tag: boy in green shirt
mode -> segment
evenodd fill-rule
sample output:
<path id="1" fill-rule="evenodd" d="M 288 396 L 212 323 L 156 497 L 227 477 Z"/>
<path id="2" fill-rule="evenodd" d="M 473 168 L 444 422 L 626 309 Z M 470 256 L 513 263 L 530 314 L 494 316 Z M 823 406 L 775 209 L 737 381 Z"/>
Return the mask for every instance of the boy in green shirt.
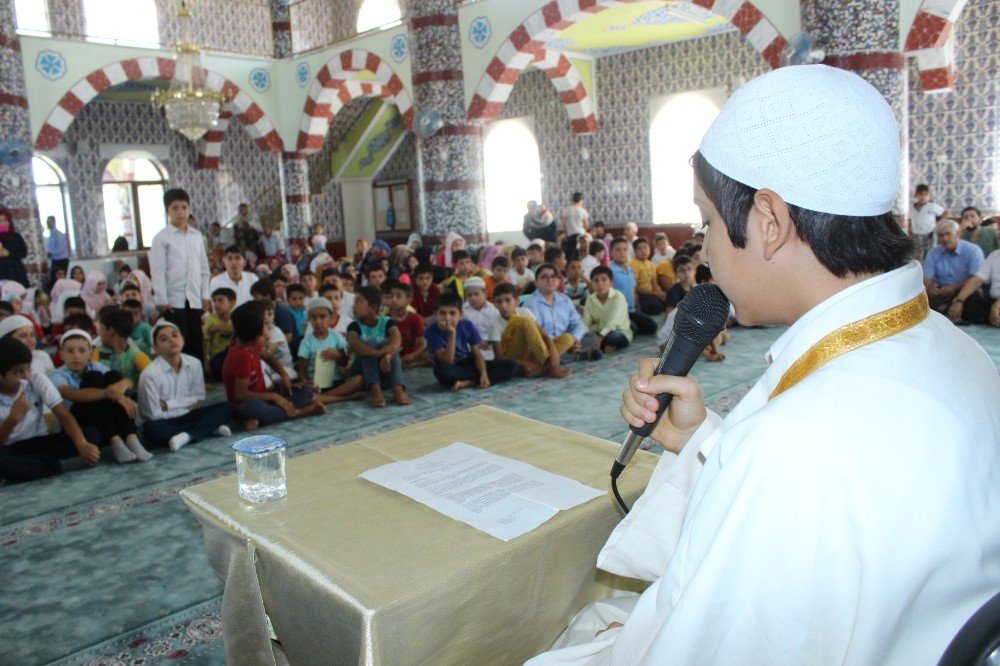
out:
<path id="1" fill-rule="evenodd" d="M 103 309 L 98 321 L 98 333 L 102 344 L 93 353 L 92 360 L 102 363 L 110 369 L 119 372 L 133 384 L 128 394 L 134 396 L 140 373 L 150 364 L 151 360 L 148 355 L 135 346 L 128 343 L 134 327 L 132 315 L 114 306 Z"/>
<path id="2" fill-rule="evenodd" d="M 152 354 L 150 339 L 150 334 L 152 330 L 152 326 L 143 319 L 143 307 L 141 302 L 135 299 L 128 299 L 122 303 L 122 309 L 132 317 L 133 325 L 133 331 L 130 337 L 135 346 L 148 355 Z"/>
<path id="3" fill-rule="evenodd" d="M 594 291 L 587 299 L 582 319 L 585 326 L 598 335 L 598 347 L 606 354 L 628 347 L 633 336 L 628 310 L 628 304 L 625 295 L 613 288 L 614 275 L 610 268 L 603 266 L 597 266 L 592 271 L 590 280 Z"/>
<path id="4" fill-rule="evenodd" d="M 217 289 L 211 294 L 214 313 L 207 316 L 204 320 L 202 327 L 204 343 L 204 365 L 210 378 L 215 381 L 222 381 L 222 370 L 230 344 L 233 338 L 234 331 L 231 319 L 231 314 L 236 302 L 236 292 L 229 287 L 222 287 Z"/>

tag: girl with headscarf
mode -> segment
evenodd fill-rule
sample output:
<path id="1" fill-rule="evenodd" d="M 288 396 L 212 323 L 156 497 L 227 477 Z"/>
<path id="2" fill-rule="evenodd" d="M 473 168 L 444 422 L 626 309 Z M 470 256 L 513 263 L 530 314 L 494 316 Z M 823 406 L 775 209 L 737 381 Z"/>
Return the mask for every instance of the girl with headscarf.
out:
<path id="1" fill-rule="evenodd" d="M 92 318 L 96 317 L 99 310 L 106 305 L 112 304 L 112 300 L 106 289 L 106 276 L 102 273 L 98 271 L 92 271 L 87 274 L 83 288 L 80 294 L 86 304 L 88 313 Z"/>
<path id="2" fill-rule="evenodd" d="M 310 263 L 309 269 L 316 277 L 318 282 L 322 282 L 322 273 L 326 268 L 331 267 L 334 262 L 331 256 L 325 252 L 321 252 L 314 257 Z"/>
<path id="3" fill-rule="evenodd" d="M 139 269 L 133 269 L 129 275 L 127 281 L 136 284 L 139 288 L 144 304 L 153 304 L 153 293 L 151 280 L 143 270 Z"/>
<path id="4" fill-rule="evenodd" d="M 50 296 L 51 302 L 51 306 L 50 313 L 53 324 L 62 324 L 64 317 L 64 306 L 65 300 L 71 297 L 80 295 L 81 289 L 80 283 L 73 279 L 67 278 L 56 280 Z"/>
<path id="5" fill-rule="evenodd" d="M 466 242 L 462 236 L 455 232 L 449 232 L 446 237 L 443 250 L 438 257 L 437 265 L 441 267 L 445 267 L 449 269 L 453 269 L 453 261 L 452 256 L 453 252 L 465 248 Z"/>
<path id="6" fill-rule="evenodd" d="M 0 280 L 13 280 L 26 287 L 30 285 L 24 263 L 27 254 L 27 247 L 23 238 L 16 231 L 14 227 L 12 213 L 7 209 L 3 207 L 0 211 Z"/>
<path id="7" fill-rule="evenodd" d="M 545 206 L 532 200 L 527 202 L 527 212 L 524 216 L 523 221 L 522 231 L 529 240 L 539 239 L 550 242 L 556 242 L 558 237 L 558 230 L 554 214 Z"/>

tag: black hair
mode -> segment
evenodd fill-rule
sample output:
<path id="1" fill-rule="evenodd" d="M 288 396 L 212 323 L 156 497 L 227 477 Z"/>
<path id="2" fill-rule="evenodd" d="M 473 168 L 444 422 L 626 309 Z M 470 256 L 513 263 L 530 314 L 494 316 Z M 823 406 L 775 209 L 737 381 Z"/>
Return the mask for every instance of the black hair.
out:
<path id="1" fill-rule="evenodd" d="M 646 238 L 639 236 L 632 243 L 633 248 L 637 248 L 640 244 L 644 244 L 649 245 L 649 241 Z"/>
<path id="2" fill-rule="evenodd" d="M 278 269 L 273 272 L 270 278 L 271 282 L 279 281 L 283 281 L 287 284 L 289 282 L 289 278 L 283 273 Z"/>
<path id="3" fill-rule="evenodd" d="M 692 259 L 689 255 L 685 254 L 680 254 L 676 254 L 672 261 L 673 267 L 675 271 L 680 267 L 694 263 Z"/>
<path id="4" fill-rule="evenodd" d="M 583 198 L 583 194 L 580 192 L 574 192 L 571 197 L 574 204 L 580 202 Z"/>
<path id="5" fill-rule="evenodd" d="M 251 296 L 264 296 L 272 300 L 276 300 L 276 292 L 273 284 L 269 278 L 262 278 L 252 285 L 250 290 Z"/>
<path id="6" fill-rule="evenodd" d="M 132 290 L 141 292 L 140 287 L 136 284 L 130 281 L 126 281 L 121 288 L 121 294 L 128 290 Z"/>
<path id="7" fill-rule="evenodd" d="M 186 190 L 174 188 L 176 189 L 171 189 L 165 192 L 163 196 L 164 207 L 167 208 L 175 201 L 182 201 L 190 204 L 190 197 Z"/>
<path id="8" fill-rule="evenodd" d="M 591 256 L 595 256 L 600 252 L 606 252 L 607 249 L 603 242 L 599 241 L 591 241 L 588 247 L 588 254 Z"/>
<path id="9" fill-rule="evenodd" d="M 24 365 L 30 365 L 32 361 L 32 352 L 28 347 L 18 340 L 8 335 L 0 339 L 0 374 L 6 374 L 16 367 Z"/>
<path id="10" fill-rule="evenodd" d="M 628 239 L 623 236 L 617 236 L 613 238 L 610 244 L 611 248 L 613 248 L 617 245 L 622 244 L 628 245 L 629 243 Z"/>
<path id="11" fill-rule="evenodd" d="M 523 256 L 527 256 L 527 250 L 518 246 L 517 246 L 512 249 L 511 256 L 512 260 L 516 259 Z"/>
<path id="12" fill-rule="evenodd" d="M 233 244 L 226 247 L 224 251 L 224 255 L 234 254 L 244 257 L 238 246 Z"/>
<path id="13" fill-rule="evenodd" d="M 927 193 L 931 190 L 927 184 L 922 183 L 915 186 L 915 194 Z"/>
<path id="14" fill-rule="evenodd" d="M 413 277 L 415 278 L 421 275 L 426 274 L 434 275 L 434 267 L 428 264 L 419 264 L 413 272 Z"/>
<path id="15" fill-rule="evenodd" d="M 235 336 L 244 343 L 253 342 L 263 334 L 265 308 L 263 304 L 257 301 L 249 301 L 242 304 L 233 310 L 231 318 Z"/>
<path id="16" fill-rule="evenodd" d="M 703 248 L 702 244 L 693 243 L 688 246 L 688 251 L 693 258 L 694 253 L 700 252 Z"/>
<path id="17" fill-rule="evenodd" d="M 129 338 L 134 330 L 134 325 L 132 315 L 117 307 L 112 307 L 108 310 L 102 309 L 99 319 L 100 324 L 105 328 L 110 329 L 123 338 Z"/>
<path id="18" fill-rule="evenodd" d="M 603 220 L 597 220 L 592 223 L 591 228 L 599 226 L 602 228 L 605 228 L 605 224 Z"/>
<path id="19" fill-rule="evenodd" d="M 300 273 L 300 280 L 305 277 L 308 276 L 316 277 L 314 273 L 313 272 L 309 270 L 305 270 Z"/>
<path id="20" fill-rule="evenodd" d="M 370 286 L 366 286 L 358 289 L 356 296 L 365 300 L 372 308 L 376 310 L 381 306 L 382 300 L 382 293 L 378 288 Z"/>
<path id="21" fill-rule="evenodd" d="M 221 287 L 214 290 L 211 294 L 211 296 L 213 299 L 217 296 L 221 296 L 225 298 L 231 302 L 235 302 L 237 298 L 236 292 L 232 289 L 227 287 Z"/>
<path id="22" fill-rule="evenodd" d="M 463 308 L 462 298 L 456 293 L 450 292 L 445 292 L 439 297 L 436 304 L 436 311 L 446 307 L 456 308 L 461 312 Z"/>
<path id="23" fill-rule="evenodd" d="M 966 212 L 970 211 L 974 211 L 981 217 L 982 217 L 982 213 L 981 212 L 977 207 L 973 206 L 968 206 L 961 210 L 961 215 L 964 216 Z"/>
<path id="24" fill-rule="evenodd" d="M 341 291 L 337 285 L 329 284 L 329 283 L 320 286 L 317 291 L 318 294 L 322 296 L 324 294 L 333 291 Z"/>
<path id="25" fill-rule="evenodd" d="M 142 302 L 136 299 L 125 299 L 122 304 L 123 309 L 131 309 L 142 310 L 143 306 Z"/>
<path id="26" fill-rule="evenodd" d="M 413 293 L 413 289 L 411 285 L 395 280 L 389 279 L 380 287 L 384 294 L 388 294 L 395 290 L 403 293 L 407 297 L 411 297 Z"/>
<path id="27" fill-rule="evenodd" d="M 343 275 L 335 268 L 327 268 L 322 271 L 321 281 L 331 276 L 335 276 L 339 279 Z"/>
<path id="28" fill-rule="evenodd" d="M 130 268 L 128 264 L 124 264 L 117 270 L 120 275 L 123 271 L 127 273 L 130 273 L 132 269 Z"/>
<path id="29" fill-rule="evenodd" d="M 599 265 L 593 268 L 589 277 L 592 281 L 597 275 L 603 275 L 613 282 L 614 280 L 614 276 L 613 272 L 608 266 Z"/>
<path id="30" fill-rule="evenodd" d="M 0 301 L 0 311 L 7 315 L 13 315 L 14 311 L 13 307 L 11 303 L 6 301 Z"/>
<path id="31" fill-rule="evenodd" d="M 503 295 L 510 295 L 517 299 L 519 295 L 517 287 L 515 285 L 508 283 L 501 283 L 496 286 L 493 293 L 494 300 Z"/>
<path id="32" fill-rule="evenodd" d="M 387 273 L 386 269 L 380 264 L 373 264 L 368 267 L 367 274 L 369 277 L 372 271 L 380 271 L 384 273 Z"/>
<path id="33" fill-rule="evenodd" d="M 503 255 L 499 255 L 493 259 L 491 265 L 491 269 L 502 268 L 510 268 L 510 262 L 508 258 Z"/>
<path id="34" fill-rule="evenodd" d="M 564 255 L 564 251 L 558 247 L 548 247 L 544 252 L 544 262 L 549 263 L 553 263 L 559 258 Z"/>
<path id="35" fill-rule="evenodd" d="M 452 256 L 452 260 L 453 264 L 463 259 L 471 259 L 471 255 L 468 251 L 464 249 L 453 251 Z"/>
<path id="36" fill-rule="evenodd" d="M 289 297 L 295 293 L 300 293 L 305 294 L 307 289 L 301 284 L 296 283 L 294 284 L 289 284 L 286 289 L 286 296 Z"/>
<path id="37" fill-rule="evenodd" d="M 713 276 L 710 267 L 706 264 L 701 264 L 696 268 L 695 275 L 695 280 L 697 284 L 701 284 L 706 283 L 713 279 Z"/>
<path id="38" fill-rule="evenodd" d="M 907 262 L 912 253 L 913 242 L 903 231 L 890 212 L 872 216 L 838 215 L 813 211 L 788 203 L 788 210 L 799 238 L 808 245 L 819 262 L 836 277 L 844 277 L 850 274 L 878 274 L 899 268 Z M 735 248 L 745 248 L 747 244 L 747 222 L 757 190 L 726 176 L 709 164 L 699 151 L 692 158 L 696 180 L 722 217 L 731 242 Z"/>
<path id="39" fill-rule="evenodd" d="M 552 270 L 557 277 L 560 275 L 558 269 L 551 263 L 546 262 L 537 266 L 534 270 L 537 279 L 538 275 L 544 270 Z"/>
<path id="40" fill-rule="evenodd" d="M 75 313 L 65 317 L 63 322 L 65 330 L 76 329 L 80 329 L 86 331 L 92 330 L 93 326 L 93 321 L 90 316 L 85 313 Z"/>

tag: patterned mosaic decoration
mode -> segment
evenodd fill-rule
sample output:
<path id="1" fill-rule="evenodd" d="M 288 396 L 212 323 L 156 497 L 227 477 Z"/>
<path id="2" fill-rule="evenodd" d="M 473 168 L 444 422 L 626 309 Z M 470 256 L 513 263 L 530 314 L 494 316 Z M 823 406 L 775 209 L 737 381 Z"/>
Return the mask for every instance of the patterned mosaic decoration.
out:
<path id="1" fill-rule="evenodd" d="M 66 61 L 61 53 L 51 50 L 44 50 L 38 53 L 35 63 L 35 68 L 42 76 L 51 81 L 59 80 L 64 77 L 67 71 Z"/>
<path id="2" fill-rule="evenodd" d="M 362 49 L 352 49 L 341 53 L 330 60 L 318 73 L 310 89 L 303 113 L 297 145 L 297 150 L 311 153 L 321 149 L 331 121 L 346 102 L 357 97 L 378 97 L 397 106 L 408 127 L 412 127 L 414 112 L 411 95 L 405 88 L 403 82 L 390 65 L 374 54 Z M 370 70 L 375 76 L 375 81 L 359 81 L 351 80 L 356 73 Z"/>
<path id="3" fill-rule="evenodd" d="M 271 83 L 269 72 L 261 68 L 255 68 L 250 71 L 249 80 L 251 86 L 257 93 L 263 93 L 270 89 Z"/>
<path id="4" fill-rule="evenodd" d="M 470 119 L 488 120 L 499 117 L 515 82 L 529 62 L 532 56 L 560 31 L 581 20 L 610 7 L 621 4 L 622 0 L 553 0 L 526 18 L 501 45 L 476 88 L 468 113 Z M 695 0 L 694 4 L 724 16 L 745 36 L 771 67 L 778 67 L 781 51 L 788 43 L 752 2 L 734 2 L 730 0 Z"/>
<path id="5" fill-rule="evenodd" d="M 483 15 L 474 19 L 471 24 L 469 30 L 469 40 L 476 48 L 482 48 L 486 46 L 492 35 L 492 26 L 488 18 Z"/>
<path id="6" fill-rule="evenodd" d="M 59 102 L 50 114 L 35 140 L 35 147 L 41 149 L 52 149 L 56 147 L 75 118 L 85 106 L 104 90 L 124 82 L 151 78 L 174 79 L 176 62 L 170 59 L 154 57 L 143 57 L 110 64 L 93 72 L 75 84 Z M 283 148 L 281 139 L 270 120 L 257 103 L 253 100 L 234 83 L 214 72 L 206 72 L 206 87 L 223 93 L 230 101 L 230 106 L 236 110 L 238 118 L 263 151 L 279 151 Z"/>
<path id="7" fill-rule="evenodd" d="M 393 59 L 397 62 L 402 62 L 407 58 L 409 51 L 408 39 L 406 35 L 401 34 L 393 37 L 390 44 L 390 51 Z"/>
<path id="8" fill-rule="evenodd" d="M 353 36 L 356 32 L 356 25 L 360 0 L 301 0 L 290 4 L 290 13 L 292 29 L 293 52 L 300 53 Z"/>
<path id="9" fill-rule="evenodd" d="M 299 86 L 303 88 L 308 85 L 311 72 L 310 66 L 308 62 L 301 62 L 296 69 L 296 81 Z"/>

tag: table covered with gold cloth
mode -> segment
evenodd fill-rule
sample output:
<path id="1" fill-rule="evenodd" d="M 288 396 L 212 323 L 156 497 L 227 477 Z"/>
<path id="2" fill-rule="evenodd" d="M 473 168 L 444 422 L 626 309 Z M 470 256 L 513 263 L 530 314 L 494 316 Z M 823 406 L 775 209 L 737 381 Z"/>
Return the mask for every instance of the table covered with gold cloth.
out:
<path id="1" fill-rule="evenodd" d="M 340 664 L 518 664 L 549 647 L 576 611 L 590 601 L 612 595 L 618 590 L 641 591 L 640 582 L 613 577 L 594 568 L 595 557 L 622 515 L 610 493 L 559 514 L 532 531 L 505 543 L 397 493 L 358 478 L 359 473 L 398 460 L 416 458 L 459 440 L 601 489 L 609 488 L 609 471 L 618 447 L 610 442 L 485 407 L 478 407 L 290 460 L 287 466 L 288 496 L 259 506 L 239 500 L 235 475 L 185 489 L 182 498 L 202 524 L 210 562 L 225 583 L 222 611 L 227 654 L 230 664 Z M 640 450 L 619 481 L 625 500 L 633 502 L 645 487 L 658 458 Z"/>

